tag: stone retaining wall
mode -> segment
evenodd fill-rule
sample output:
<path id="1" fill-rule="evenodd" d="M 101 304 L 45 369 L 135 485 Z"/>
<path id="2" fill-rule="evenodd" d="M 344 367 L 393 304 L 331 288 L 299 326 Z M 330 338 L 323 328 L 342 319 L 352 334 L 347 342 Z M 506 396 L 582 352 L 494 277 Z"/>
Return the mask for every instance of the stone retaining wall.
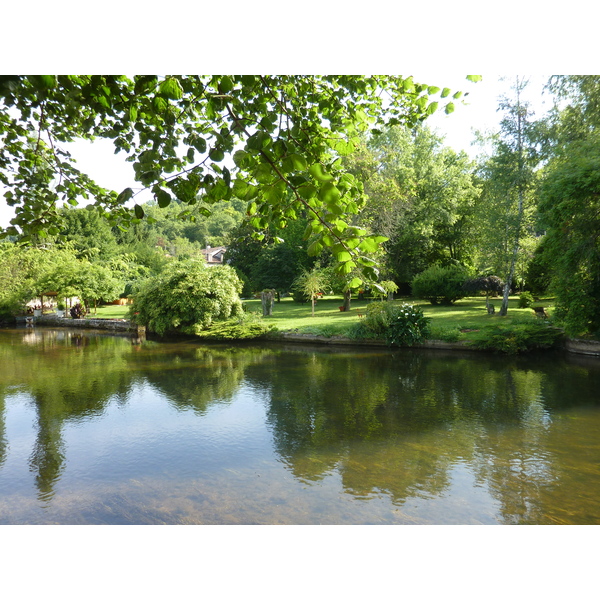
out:
<path id="1" fill-rule="evenodd" d="M 564 344 L 564 346 L 567 351 L 579 354 L 583 354 L 593 356 L 600 356 L 600 342 L 588 340 L 576 339 L 567 339 Z"/>
<path id="2" fill-rule="evenodd" d="M 329 345 L 347 345 L 358 346 L 387 347 L 387 343 L 382 340 L 357 340 L 339 336 L 324 337 L 313 334 L 291 333 L 283 333 L 281 338 L 287 341 L 310 343 L 315 343 Z M 418 348 L 437 349 L 444 349 L 477 350 L 463 342 L 446 342 L 439 340 L 428 340 L 414 347 Z"/>
<path id="3" fill-rule="evenodd" d="M 75 319 L 53 315 L 44 315 L 40 317 L 32 317 L 34 326 L 66 327 L 75 328 L 98 329 L 112 331 L 145 333 L 145 327 L 132 324 L 130 321 L 122 319 Z M 17 317 L 17 323 L 21 325 L 26 324 L 26 317 Z"/>

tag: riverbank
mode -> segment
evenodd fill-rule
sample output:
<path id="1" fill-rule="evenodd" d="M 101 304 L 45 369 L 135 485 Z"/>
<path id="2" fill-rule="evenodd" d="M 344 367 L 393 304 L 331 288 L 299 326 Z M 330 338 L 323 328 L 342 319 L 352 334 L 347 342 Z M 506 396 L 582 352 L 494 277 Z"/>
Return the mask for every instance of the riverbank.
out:
<path id="1" fill-rule="evenodd" d="M 347 338 L 343 336 L 334 336 L 328 337 L 311 334 L 290 332 L 292 333 L 282 333 L 275 338 L 290 342 L 332 345 L 386 347 L 386 342 L 382 340 L 358 340 Z M 566 339 L 561 345 L 562 349 L 571 353 L 600 357 L 600 342 L 596 341 L 579 339 Z M 465 341 L 451 342 L 431 339 L 413 347 L 426 349 L 482 351 L 480 349 Z"/>
<path id="2" fill-rule="evenodd" d="M 108 331 L 142 334 L 147 333 L 145 327 L 136 325 L 125 319 L 82 319 L 62 318 L 55 315 L 45 315 L 38 317 L 29 317 L 32 326 L 63 327 L 93 329 Z M 363 339 L 353 339 L 340 335 L 325 336 L 311 333 L 293 332 L 278 332 L 270 340 L 298 343 L 305 343 L 336 346 L 383 347 L 388 346 L 384 340 Z M 600 342 L 591 340 L 571 338 L 563 341 L 561 345 L 562 349 L 570 353 L 596 357 L 600 357 Z M 482 351 L 466 341 L 448 342 L 440 340 L 430 339 L 420 344 L 415 348 L 431 349 L 471 351 Z M 17 317 L 17 325 L 25 326 L 27 317 Z"/>

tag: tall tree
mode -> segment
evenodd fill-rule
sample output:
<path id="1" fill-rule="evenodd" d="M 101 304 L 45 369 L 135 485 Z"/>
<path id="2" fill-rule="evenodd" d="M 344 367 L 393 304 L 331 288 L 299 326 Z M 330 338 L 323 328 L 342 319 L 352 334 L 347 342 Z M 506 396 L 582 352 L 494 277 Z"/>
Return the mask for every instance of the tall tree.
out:
<path id="1" fill-rule="evenodd" d="M 541 187 L 540 200 L 541 222 L 546 231 L 543 246 L 543 259 L 550 277 L 550 288 L 556 296 L 556 315 L 562 319 L 566 331 L 571 335 L 598 334 L 600 329 L 600 206 L 598 201 L 600 190 L 600 76 L 553 76 L 548 86 L 558 97 L 557 107 L 549 119 L 550 145 L 553 151 L 546 167 Z"/>
<path id="2" fill-rule="evenodd" d="M 584 141 L 571 142 L 568 146 L 568 152 L 555 157 L 550 164 L 542 186 L 540 207 L 544 224 L 548 227 L 545 242 L 545 252 L 551 258 L 552 288 L 557 298 L 557 315 L 563 319 L 567 332 L 572 335 L 600 332 L 600 136 L 597 132 Z"/>
<path id="3" fill-rule="evenodd" d="M 500 269 L 505 283 L 500 311 L 501 316 L 507 315 L 509 294 L 515 278 L 515 270 L 523 248 L 523 241 L 526 229 L 531 226 L 531 222 L 527 217 L 533 213 L 533 198 L 532 194 L 535 182 L 535 172 L 540 160 L 537 144 L 537 132 L 532 119 L 533 114 L 528 103 L 524 99 L 524 91 L 528 83 L 523 77 L 516 77 L 511 88 L 512 96 L 500 98 L 499 109 L 504 115 L 500 123 L 499 133 L 486 140 L 492 144 L 492 154 L 485 162 L 480 171 L 484 181 L 483 192 L 479 207 L 487 244 L 497 254 L 496 263 Z"/>
<path id="4" fill-rule="evenodd" d="M 236 197 L 248 202 L 253 225 L 260 230 L 271 222 L 280 227 L 303 211 L 310 215 L 315 253 L 327 244 L 334 249 L 342 271 L 360 266 L 364 277 L 373 279 L 378 275 L 371 262 L 362 261 L 361 251 L 372 246 L 372 235 L 348 225 L 348 217 L 357 213 L 365 202 L 361 184 L 342 166 L 340 158 L 354 150 L 360 134 L 375 126 L 403 123 L 412 126 L 437 110 L 440 103 L 451 113 L 453 106 L 450 90 L 416 83 L 411 77 L 385 76 L 150 76 L 4 76 L 0 81 L 0 182 L 9 188 L 4 197 L 17 214 L 4 234 L 25 238 L 41 231 L 58 234 L 58 201 L 77 204 L 80 197 L 94 197 L 96 209 L 115 225 L 142 220 L 146 211 L 138 203 L 130 210 L 124 206 L 136 196 L 132 188 L 114 192 L 102 188 L 75 167 L 72 158 L 60 143 L 99 137 L 112 140 L 117 152 L 125 152 L 142 187 L 150 189 L 160 207 L 168 206 L 175 198 L 186 204 L 195 204 L 199 192 L 209 203 Z M 224 159 L 231 155 L 238 170 L 234 176 Z"/>
<path id="5" fill-rule="evenodd" d="M 412 129 L 396 127 L 371 138 L 359 152 L 349 158 L 350 167 L 356 175 L 364 180 L 368 200 L 359 218 L 360 223 L 389 238 L 385 244 L 387 275 L 393 277 L 398 283 L 407 286 L 415 275 L 436 262 L 444 264 L 469 263 L 474 245 L 471 216 L 479 191 L 474 184 L 474 166 L 465 153 L 457 153 L 442 144 L 444 139 L 423 125 Z"/>

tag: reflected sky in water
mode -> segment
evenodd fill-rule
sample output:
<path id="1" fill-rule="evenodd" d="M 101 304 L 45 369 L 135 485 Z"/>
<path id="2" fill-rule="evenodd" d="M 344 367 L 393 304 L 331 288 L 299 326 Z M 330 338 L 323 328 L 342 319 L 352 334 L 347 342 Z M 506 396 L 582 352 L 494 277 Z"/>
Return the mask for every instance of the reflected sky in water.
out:
<path id="1" fill-rule="evenodd" d="M 407 350 L 359 350 L 277 345 L 202 345 L 188 341 L 160 342 L 76 331 L 38 329 L 0 330 L 0 523 L 137 524 L 591 524 L 600 523 L 600 402 L 597 391 L 600 380 L 600 360 L 551 353 L 513 358 L 476 354 Z"/>

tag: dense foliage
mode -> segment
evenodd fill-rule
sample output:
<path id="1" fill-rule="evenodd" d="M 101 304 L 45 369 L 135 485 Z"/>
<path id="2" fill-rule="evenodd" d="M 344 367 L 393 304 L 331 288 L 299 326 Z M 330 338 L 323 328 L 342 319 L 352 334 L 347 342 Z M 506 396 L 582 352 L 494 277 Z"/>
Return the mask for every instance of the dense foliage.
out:
<path id="1" fill-rule="evenodd" d="M 476 243 L 474 213 L 480 191 L 474 176 L 475 166 L 464 152 L 458 154 L 443 144 L 443 139 L 424 124 L 414 128 L 395 127 L 368 138 L 358 151 L 347 159 L 350 168 L 365 184 L 368 202 L 358 218 L 360 223 L 389 238 L 384 244 L 385 253 L 381 259 L 387 277 L 394 280 L 403 294 L 409 293 L 412 278 L 432 264 L 462 263 L 471 264 Z"/>
<path id="2" fill-rule="evenodd" d="M 108 138 L 130 161 L 140 186 L 151 190 L 160 208 L 170 205 L 175 199 L 193 207 L 199 195 L 208 203 L 236 198 L 247 202 L 252 225 L 260 231 L 272 223 L 280 229 L 303 213 L 310 219 L 306 234 L 312 237 L 310 252 L 317 255 L 324 247 L 331 248 L 344 274 L 358 266 L 366 279 L 377 279 L 377 270 L 363 254 L 374 250 L 381 238 L 351 223 L 366 201 L 361 182 L 344 168 L 341 158 L 354 151 L 362 132 L 391 123 L 413 126 L 443 105 L 448 113 L 461 93 L 417 83 L 412 77 L 386 76 L 257 76 L 253 75 L 187 76 L 39 76 L 3 76 L 0 82 L 0 182 L 7 186 L 6 200 L 17 212 L 6 233 L 30 241 L 32 236 L 57 235 L 60 229 L 59 201 L 76 205 L 81 197 L 92 198 L 99 213 L 105 215 L 113 226 L 141 222 L 146 210 L 137 203 L 130 210 L 124 206 L 136 196 L 133 188 L 117 191 L 103 189 L 78 170 L 61 144 L 77 139 Z M 236 168 L 233 173 L 225 157 L 232 158 Z"/>
<path id="3" fill-rule="evenodd" d="M 405 304 L 400 305 L 386 302 L 374 302 L 367 305 L 365 318 L 355 328 L 351 335 L 360 338 L 383 338 L 392 346 L 410 346 L 418 344 L 425 340 L 429 334 L 430 319 L 424 316 L 422 309 L 416 306 Z"/>
<path id="4" fill-rule="evenodd" d="M 195 333 L 197 337 L 203 340 L 217 341 L 234 340 L 244 340 L 264 338 L 276 328 L 273 325 L 267 324 L 255 315 L 245 312 L 234 319 L 222 321 L 213 322 L 209 329 L 201 330 L 197 330 Z"/>
<path id="5" fill-rule="evenodd" d="M 599 137 L 597 133 L 584 141 L 571 143 L 568 152 L 557 157 L 551 162 L 542 188 L 541 207 L 544 222 L 548 228 L 545 243 L 545 259 L 550 262 L 551 288 L 557 295 L 557 316 L 561 318 L 567 331 L 572 335 L 591 333 L 600 334 L 600 157 Z"/>
<path id="6" fill-rule="evenodd" d="M 554 346 L 563 334 L 561 329 L 554 327 L 549 327 L 547 323 L 540 319 L 533 319 L 514 322 L 509 325 L 502 323 L 496 323 L 484 327 L 475 335 L 476 339 L 471 343 L 478 348 L 508 354 L 515 354 L 535 349 L 547 349 Z"/>
<path id="7" fill-rule="evenodd" d="M 208 328 L 216 321 L 223 321 L 242 315 L 242 306 L 239 296 L 242 286 L 233 268 L 226 266 L 207 267 L 203 262 L 193 260 L 175 262 L 162 273 L 145 281 L 137 293 L 130 308 L 131 317 L 134 322 L 145 326 L 151 331 L 163 335 L 169 333 L 179 333 L 193 334 Z"/>
<path id="8" fill-rule="evenodd" d="M 466 296 L 464 285 L 468 279 L 470 274 L 468 269 L 461 265 L 450 265 L 445 267 L 438 265 L 433 265 L 415 277 L 412 282 L 412 293 L 414 297 L 428 300 L 434 305 L 439 303 L 448 305 L 453 303 Z"/>

